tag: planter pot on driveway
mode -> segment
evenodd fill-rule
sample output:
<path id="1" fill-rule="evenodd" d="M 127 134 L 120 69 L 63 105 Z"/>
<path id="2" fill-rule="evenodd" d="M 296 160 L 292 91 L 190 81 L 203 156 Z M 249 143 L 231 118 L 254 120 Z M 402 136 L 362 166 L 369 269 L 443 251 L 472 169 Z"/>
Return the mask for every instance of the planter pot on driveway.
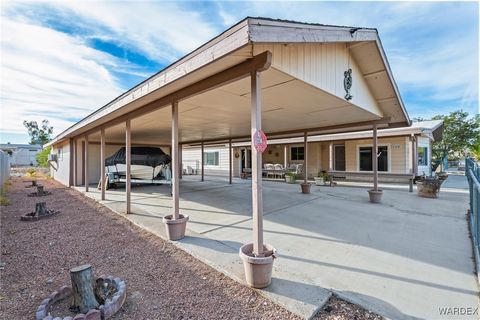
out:
<path id="1" fill-rule="evenodd" d="M 185 235 L 186 226 L 188 219 L 189 221 L 189 216 L 180 214 L 178 219 L 173 219 L 173 215 L 168 215 L 163 218 L 163 222 L 165 223 L 167 234 L 167 238 L 170 240 L 178 240 L 182 239 Z"/>
<path id="2" fill-rule="evenodd" d="M 270 285 L 273 266 L 274 258 L 276 258 L 276 250 L 273 246 L 266 244 L 264 246 L 265 257 L 256 257 L 252 255 L 253 249 L 253 244 L 249 243 L 242 246 L 239 250 L 239 255 L 243 261 L 246 281 L 249 286 L 256 288 L 264 288 Z"/>
<path id="3" fill-rule="evenodd" d="M 301 192 L 304 194 L 309 194 L 310 192 L 311 184 L 309 183 L 302 183 L 301 186 Z"/>
<path id="4" fill-rule="evenodd" d="M 370 202 L 375 203 L 380 203 L 382 198 L 383 192 L 382 190 L 376 190 L 378 191 L 372 190 L 368 190 Z"/>
<path id="5" fill-rule="evenodd" d="M 433 180 L 416 181 L 417 188 L 417 192 L 420 197 L 431 198 L 437 198 L 439 193 L 442 182 L 442 181 L 437 179 L 435 180 L 431 179 Z"/>
<path id="6" fill-rule="evenodd" d="M 285 175 L 285 181 L 288 183 L 292 184 L 296 183 L 296 177 L 293 176 Z"/>
<path id="7" fill-rule="evenodd" d="M 314 177 L 315 183 L 317 186 L 321 186 L 325 185 L 325 182 L 323 177 Z"/>

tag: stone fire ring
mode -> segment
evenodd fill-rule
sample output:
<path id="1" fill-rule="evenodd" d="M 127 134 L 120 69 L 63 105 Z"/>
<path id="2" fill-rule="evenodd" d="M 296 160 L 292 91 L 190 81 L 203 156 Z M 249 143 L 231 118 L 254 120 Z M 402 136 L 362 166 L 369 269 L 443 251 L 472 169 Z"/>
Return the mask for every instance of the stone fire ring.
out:
<path id="1" fill-rule="evenodd" d="M 43 218 L 47 218 L 52 216 L 60 212 L 61 211 L 56 210 L 52 210 L 48 209 L 46 214 L 39 215 L 35 215 L 34 212 L 21 216 L 20 219 L 22 221 L 35 221 L 39 220 Z"/>
<path id="2" fill-rule="evenodd" d="M 46 196 L 51 195 L 51 192 L 49 191 L 43 191 L 45 192 L 41 195 L 40 196 L 37 192 L 29 193 L 28 196 L 31 197 L 42 197 Z"/>
<path id="3" fill-rule="evenodd" d="M 50 309 L 58 301 L 72 297 L 72 288 L 68 286 L 61 287 L 59 291 L 55 291 L 47 298 L 42 301 L 36 312 L 35 320 L 104 320 L 109 318 L 117 312 L 119 311 L 126 299 L 126 286 L 124 281 L 119 278 L 113 278 L 112 276 L 104 277 L 103 276 L 96 279 L 96 284 L 100 285 L 104 283 L 115 284 L 117 290 L 111 298 L 106 300 L 104 304 L 100 305 L 98 309 L 91 309 L 85 314 L 78 314 L 74 317 L 68 316 L 64 318 L 49 315 Z"/>

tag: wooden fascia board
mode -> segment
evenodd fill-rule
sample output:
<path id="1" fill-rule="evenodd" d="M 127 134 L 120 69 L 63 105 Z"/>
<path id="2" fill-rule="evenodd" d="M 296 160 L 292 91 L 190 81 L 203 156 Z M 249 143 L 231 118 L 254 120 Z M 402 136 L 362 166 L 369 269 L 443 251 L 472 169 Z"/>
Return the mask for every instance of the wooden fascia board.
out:
<path id="1" fill-rule="evenodd" d="M 86 131 L 81 133 L 81 135 L 88 135 L 103 128 L 105 129 L 119 124 L 129 119 L 133 119 L 162 108 L 170 106 L 173 101 L 180 101 L 201 93 L 235 81 L 248 76 L 254 70 L 258 70 L 262 71 L 268 69 L 271 64 L 271 54 L 269 50 L 257 55 L 252 58 L 200 81 L 174 92 L 146 105 Z"/>
<path id="2" fill-rule="evenodd" d="M 307 25 L 291 23 L 285 23 L 255 19 L 249 19 L 249 37 L 251 42 L 264 43 L 319 43 L 342 42 L 376 41 L 377 37 L 377 32 L 373 29 L 357 29 L 352 33 L 353 28 L 343 27 L 335 27 L 312 25 Z"/>

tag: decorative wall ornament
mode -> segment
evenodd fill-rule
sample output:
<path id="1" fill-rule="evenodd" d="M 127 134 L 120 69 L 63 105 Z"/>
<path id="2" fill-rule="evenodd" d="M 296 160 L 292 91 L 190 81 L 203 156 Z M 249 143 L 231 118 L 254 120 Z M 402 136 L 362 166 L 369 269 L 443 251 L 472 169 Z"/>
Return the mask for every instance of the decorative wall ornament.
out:
<path id="1" fill-rule="evenodd" d="M 348 70 L 344 72 L 344 88 L 346 92 L 345 97 L 346 100 L 350 100 L 354 97 L 350 94 L 350 92 L 352 85 L 352 70 L 350 67 Z"/>

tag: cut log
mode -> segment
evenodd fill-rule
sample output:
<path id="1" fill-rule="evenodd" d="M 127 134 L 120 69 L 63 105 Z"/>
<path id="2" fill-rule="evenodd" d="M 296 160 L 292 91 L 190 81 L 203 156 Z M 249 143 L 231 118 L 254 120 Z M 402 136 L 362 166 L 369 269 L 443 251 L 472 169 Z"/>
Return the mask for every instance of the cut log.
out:
<path id="1" fill-rule="evenodd" d="M 46 204 L 45 202 L 38 202 L 40 203 L 36 203 L 35 214 L 36 216 L 40 216 L 44 215 L 48 213 L 47 211 Z"/>
<path id="2" fill-rule="evenodd" d="M 90 310 L 98 308 L 99 304 L 95 297 L 94 290 L 94 279 L 91 265 L 88 264 L 76 267 L 70 270 L 71 281 L 72 285 L 73 299 L 73 304 L 70 309 L 75 312 L 79 312 L 85 314 Z"/>
<path id="3" fill-rule="evenodd" d="M 42 185 L 37 185 L 37 195 L 39 196 L 43 196 L 44 194 L 44 186 Z"/>

